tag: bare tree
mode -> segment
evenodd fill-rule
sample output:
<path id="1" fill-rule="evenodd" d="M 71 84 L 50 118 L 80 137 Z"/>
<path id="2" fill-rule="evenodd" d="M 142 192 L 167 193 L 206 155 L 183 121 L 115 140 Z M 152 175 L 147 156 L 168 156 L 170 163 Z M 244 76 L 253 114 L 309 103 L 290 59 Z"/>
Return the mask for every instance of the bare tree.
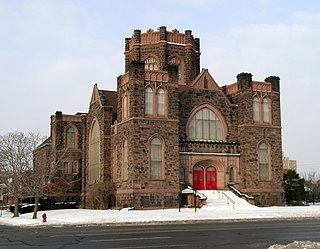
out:
<path id="1" fill-rule="evenodd" d="M 24 191 L 24 179 L 26 176 L 28 171 L 32 170 L 33 162 L 33 151 L 42 139 L 40 134 L 31 133 L 25 134 L 22 132 L 15 132 L 4 135 L 0 135 L 0 171 L 3 175 L 4 179 L 4 183 L 7 188 L 9 196 L 11 197 L 13 201 L 15 206 L 14 213 L 14 217 L 19 217 L 18 206 L 19 198 Z"/>
<path id="2" fill-rule="evenodd" d="M 309 189 L 308 193 L 311 189 L 312 195 L 312 201 L 314 205 L 315 203 L 315 198 L 317 198 L 317 193 L 319 193 L 318 185 L 320 177 L 320 175 L 317 171 L 317 170 L 314 169 L 308 172 L 303 173 L 302 175 L 305 180 L 305 186 Z"/>
<path id="3" fill-rule="evenodd" d="M 26 193 L 34 197 L 35 201 L 35 203 L 33 215 L 32 219 L 37 219 L 37 215 L 39 206 L 39 199 L 44 196 L 48 194 L 48 190 L 46 187 L 48 177 L 46 174 L 46 172 L 38 170 L 39 171 L 31 171 L 26 174 L 28 176 L 23 179 L 22 184 L 25 193 Z"/>

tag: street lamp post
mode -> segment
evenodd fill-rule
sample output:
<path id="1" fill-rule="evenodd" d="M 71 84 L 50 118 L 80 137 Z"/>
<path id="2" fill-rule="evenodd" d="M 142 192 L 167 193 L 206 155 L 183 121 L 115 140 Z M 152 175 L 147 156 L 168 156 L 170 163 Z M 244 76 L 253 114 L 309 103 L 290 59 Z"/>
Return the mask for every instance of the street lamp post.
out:
<path id="1" fill-rule="evenodd" d="M 197 212 L 196 207 L 196 191 L 194 188 L 194 206 L 195 212 Z"/>

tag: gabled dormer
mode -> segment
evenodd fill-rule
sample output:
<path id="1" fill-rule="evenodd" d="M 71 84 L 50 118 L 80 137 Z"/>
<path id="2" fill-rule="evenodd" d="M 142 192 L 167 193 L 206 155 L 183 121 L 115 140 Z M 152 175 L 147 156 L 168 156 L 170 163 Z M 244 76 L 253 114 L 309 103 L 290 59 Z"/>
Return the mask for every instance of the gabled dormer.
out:
<path id="1" fill-rule="evenodd" d="M 220 89 L 218 85 L 209 72 L 208 69 L 203 68 L 201 73 L 196 77 L 196 79 L 189 84 L 189 87 L 201 89 L 218 90 Z"/>
<path id="2" fill-rule="evenodd" d="M 186 97 L 191 89 L 206 89 L 212 91 L 221 91 L 220 87 L 218 85 L 211 75 L 210 74 L 208 70 L 203 68 L 201 72 L 193 81 L 188 84 L 187 85 L 181 96 L 182 99 Z"/>

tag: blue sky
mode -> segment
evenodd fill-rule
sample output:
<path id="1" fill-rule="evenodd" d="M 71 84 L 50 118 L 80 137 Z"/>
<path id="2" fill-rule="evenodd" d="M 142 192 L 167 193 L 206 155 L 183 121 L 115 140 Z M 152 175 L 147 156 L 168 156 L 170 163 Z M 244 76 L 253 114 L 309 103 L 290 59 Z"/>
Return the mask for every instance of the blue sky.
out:
<path id="1" fill-rule="evenodd" d="M 319 73 L 320 43 L 320 1 L 274 0 L 226 0 L 222 1 L 208 0 L 135 1 L 129 0 L 88 1 L 84 0 L 0 0 L 0 109 L 2 116 L 0 124 L 0 134 L 5 134 L 12 131 L 39 132 L 44 135 L 49 135 L 50 116 L 58 110 L 68 113 L 86 112 L 94 83 L 98 83 L 99 88 L 115 90 L 117 77 L 124 72 L 124 39 L 131 36 L 134 29 L 146 30 L 166 26 L 169 31 L 176 28 L 181 32 L 191 28 L 194 36 L 200 38 L 201 50 L 201 67 L 208 68 L 210 73 L 220 86 L 235 82 L 237 73 L 250 72 L 255 80 L 262 80 L 271 75 L 279 76 L 281 81 L 283 148 L 285 155 L 297 160 L 299 172 L 316 170 L 320 173 L 320 160 L 317 156 L 320 143 L 320 135 L 317 131 L 320 126 L 320 106 L 317 102 L 320 91 Z"/>

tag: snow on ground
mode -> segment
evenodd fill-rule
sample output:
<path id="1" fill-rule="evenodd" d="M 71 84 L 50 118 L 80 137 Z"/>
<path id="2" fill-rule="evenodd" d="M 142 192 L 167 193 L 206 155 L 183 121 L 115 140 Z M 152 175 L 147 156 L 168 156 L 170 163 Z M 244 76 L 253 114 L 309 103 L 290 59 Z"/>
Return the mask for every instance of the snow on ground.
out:
<path id="1" fill-rule="evenodd" d="M 270 246 L 268 249 L 320 249 L 320 242 L 304 241 L 294 241 L 294 242 L 287 245 L 278 245 L 278 244 Z"/>
<path id="2" fill-rule="evenodd" d="M 181 208 L 180 213 L 178 208 L 174 209 L 146 210 L 132 210 L 128 209 L 116 210 L 101 210 L 79 209 L 50 210 L 38 212 L 38 219 L 32 219 L 32 213 L 23 214 L 16 218 L 12 218 L 12 213 L 8 211 L 3 211 L 0 220 L 0 225 L 19 226 L 52 226 L 75 225 L 121 224 L 130 223 L 176 222 L 212 220 L 240 220 L 273 219 L 310 218 L 320 218 L 320 205 L 301 206 L 289 207 L 256 207 L 239 198 L 229 191 L 200 191 L 208 197 L 206 205 L 199 209 L 189 208 Z M 288 245 L 273 245 L 268 249 L 277 249 L 320 248 L 320 242 L 303 241 L 303 242 L 295 241 Z M 43 224 L 42 219 L 43 212 L 47 214 L 47 222 Z M 234 204 L 229 200 L 233 200 Z"/>
<path id="3" fill-rule="evenodd" d="M 12 218 L 12 213 L 5 211 L 2 212 L 2 217 L 0 217 L 0 224 L 15 226 L 43 226 L 80 225 L 111 224 L 145 222 L 149 223 L 152 222 L 195 221 L 208 220 L 239 220 L 258 219 L 289 218 L 301 218 L 320 217 L 320 205 L 301 206 L 289 207 L 284 206 L 280 207 L 276 206 L 272 207 L 256 207 L 237 197 L 231 191 L 225 191 L 223 195 L 221 191 L 202 191 L 208 197 L 207 204 L 201 208 L 181 208 L 180 213 L 178 208 L 173 209 L 143 210 L 131 210 L 127 209 L 117 210 L 101 210 L 79 209 L 69 209 L 38 211 L 38 219 L 32 219 L 32 213 L 23 214 L 16 218 Z M 42 214 L 47 213 L 47 222 L 42 224 Z M 230 197 L 235 203 L 234 205 L 227 199 L 226 195 Z"/>

